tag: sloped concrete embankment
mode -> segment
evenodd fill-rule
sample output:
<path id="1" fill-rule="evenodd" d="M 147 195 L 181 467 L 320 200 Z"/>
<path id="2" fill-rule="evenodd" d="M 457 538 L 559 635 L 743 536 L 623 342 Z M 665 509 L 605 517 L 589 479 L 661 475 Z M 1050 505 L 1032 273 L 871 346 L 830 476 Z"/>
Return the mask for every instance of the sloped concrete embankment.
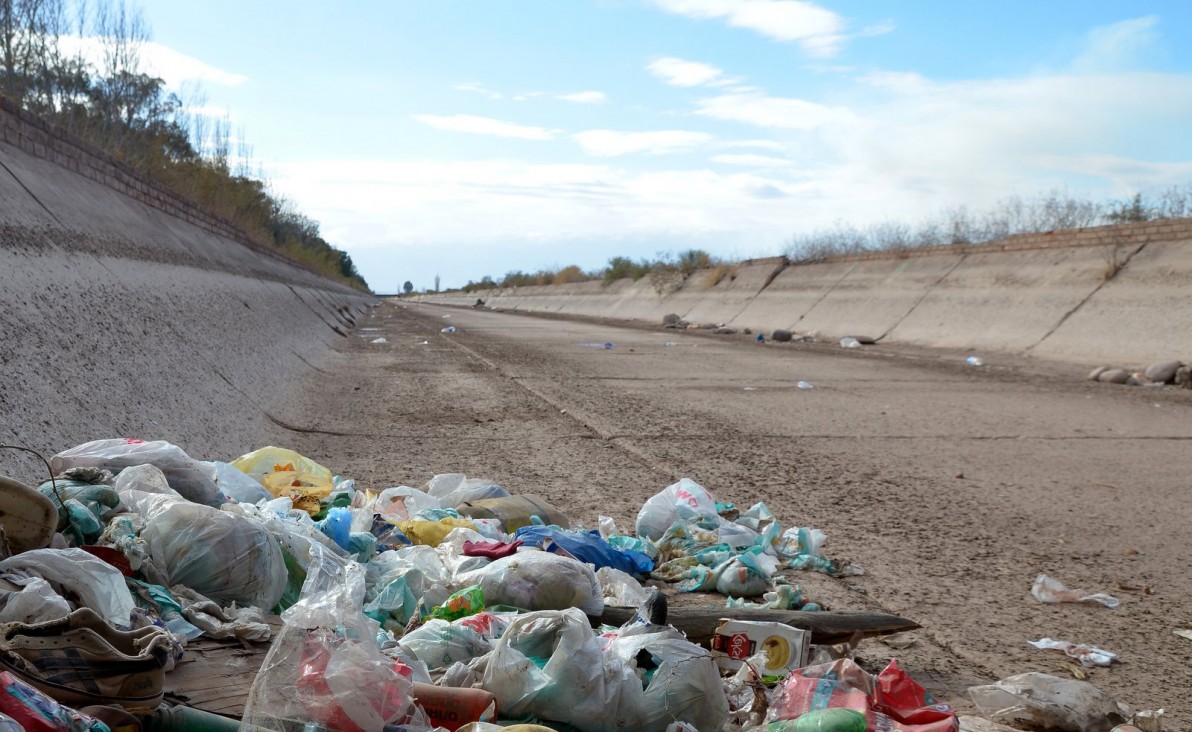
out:
<path id="1" fill-rule="evenodd" d="M 1077 363 L 1143 365 L 1152 361 L 1192 356 L 1192 331 L 1179 326 L 1192 315 L 1192 218 L 1020 236 L 988 244 L 834 258 L 815 264 L 789 265 L 780 259 L 751 260 L 728 270 L 699 271 L 679 284 L 642 279 L 495 290 L 479 294 L 488 307 L 659 322 L 664 313 L 675 313 L 694 323 L 719 323 L 765 331 L 779 328 L 834 338 L 855 334 L 918 345 L 1020 353 Z M 444 304 L 473 304 L 476 296 L 436 295 L 424 299 Z"/>
<path id="2" fill-rule="evenodd" d="M 239 239 L 238 232 L 85 146 L 7 108 L 0 112 L 0 289 L 0 441 L 21 443 L 49 453 L 89 439 L 121 436 L 171 440 L 202 456 L 235 456 L 280 429 L 272 415 L 303 371 L 323 367 L 330 346 L 342 337 L 373 300 Z"/>

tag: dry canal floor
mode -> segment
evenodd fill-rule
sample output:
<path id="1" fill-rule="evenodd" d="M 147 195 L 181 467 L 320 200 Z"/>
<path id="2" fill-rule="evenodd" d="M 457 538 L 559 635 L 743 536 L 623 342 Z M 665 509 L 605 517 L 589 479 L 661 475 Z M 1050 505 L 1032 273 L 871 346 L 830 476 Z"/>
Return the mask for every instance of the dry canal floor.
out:
<path id="1" fill-rule="evenodd" d="M 420 485 L 435 472 L 460 472 L 496 480 L 515 492 L 541 494 L 590 527 L 604 513 L 628 530 L 643 500 L 680 477 L 689 477 L 742 508 L 763 499 L 784 525 L 820 527 L 829 535 L 826 554 L 859 562 L 866 575 L 839 581 L 805 571 L 790 574 L 813 598 L 835 609 L 884 609 L 920 622 L 916 645 L 901 651 L 867 640 L 858 656 L 869 668 L 895 656 L 930 689 L 967 711 L 966 687 L 1027 670 L 1069 675 L 1064 655 L 1026 645 L 1043 636 L 1100 646 L 1121 655 L 1122 664 L 1091 670 L 1091 681 L 1131 706 L 1168 708 L 1169 729 L 1192 726 L 1192 642 L 1172 633 L 1192 626 L 1191 393 L 1085 383 L 1080 370 L 1019 361 L 969 368 L 960 354 L 899 351 L 888 345 L 850 351 L 827 345 L 753 343 L 746 335 L 716 337 L 386 301 L 340 347 L 335 368 L 314 372 L 277 415 L 293 430 L 290 446 L 372 486 Z M 1111 593 L 1123 601 L 1116 611 L 1097 605 L 1041 605 L 1028 592 L 1039 571 L 1074 587 Z M 683 596 L 679 602 L 724 603 L 718 595 Z"/>

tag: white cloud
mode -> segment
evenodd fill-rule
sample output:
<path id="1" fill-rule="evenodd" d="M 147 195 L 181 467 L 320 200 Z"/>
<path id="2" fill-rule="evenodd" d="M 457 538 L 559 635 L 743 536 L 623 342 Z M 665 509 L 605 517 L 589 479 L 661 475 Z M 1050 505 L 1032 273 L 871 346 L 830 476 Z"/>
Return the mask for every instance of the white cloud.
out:
<path id="1" fill-rule="evenodd" d="M 599 104 L 607 101 L 607 95 L 599 91 L 584 91 L 579 92 L 556 95 L 556 99 L 582 104 Z"/>
<path id="2" fill-rule="evenodd" d="M 541 127 L 521 125 L 487 117 L 462 114 L 446 116 L 419 114 L 412 116 L 415 120 L 438 129 L 467 133 L 533 140 L 548 140 L 556 137 L 560 131 Z"/>
<path id="3" fill-rule="evenodd" d="M 479 94 L 493 100 L 499 100 L 504 97 L 500 92 L 490 89 L 479 83 L 475 82 L 467 82 L 463 83 L 457 84 L 453 87 L 456 91 L 461 91 Z"/>
<path id="4" fill-rule="evenodd" d="M 800 0 L 652 0 L 655 5 L 669 12 L 697 19 L 718 19 L 727 22 L 730 26 L 748 29 L 779 41 L 796 42 L 811 56 L 822 57 L 835 55 L 844 39 L 845 23 L 839 15 L 816 4 Z"/>
<path id="5" fill-rule="evenodd" d="M 178 90 L 186 82 L 199 82 L 223 86 L 238 86 L 250 80 L 247 76 L 222 69 L 166 46 L 153 42 L 146 42 L 140 46 L 139 53 L 144 72 L 162 79 L 169 89 Z M 62 50 L 69 54 L 79 54 L 90 63 L 98 68 L 103 68 L 103 41 L 96 37 L 61 36 L 59 40 Z"/>
<path id="6" fill-rule="evenodd" d="M 1158 16 L 1151 15 L 1096 28 L 1089 33 L 1085 52 L 1074 61 L 1073 68 L 1082 72 L 1099 72 L 1116 70 L 1132 66 L 1140 52 L 1145 50 L 1154 43 L 1157 37 Z"/>
<path id="7" fill-rule="evenodd" d="M 714 139 L 712 135 L 706 133 L 678 130 L 671 130 L 640 132 L 626 132 L 610 130 L 590 130 L 574 134 L 573 137 L 590 156 L 611 157 L 643 152 L 656 155 L 688 152 L 709 143 Z"/>
<path id="8" fill-rule="evenodd" d="M 747 139 L 745 140 L 736 140 L 724 141 L 719 144 L 720 147 L 733 149 L 746 148 L 752 148 L 779 151 L 783 151 L 787 149 L 787 145 L 781 142 L 775 140 L 753 139 Z"/>
<path id="9" fill-rule="evenodd" d="M 733 92 L 699 100 L 697 114 L 721 120 L 735 121 L 773 129 L 809 130 L 828 125 L 852 122 L 854 114 L 846 108 L 826 106 L 815 102 L 794 98 L 773 97 L 757 92 L 738 93 Z"/>
<path id="10" fill-rule="evenodd" d="M 723 79 L 723 73 L 721 69 L 708 64 L 680 59 L 673 57 L 663 57 L 649 63 L 647 69 L 654 75 L 669 85 L 683 87 L 692 87 L 710 84 Z"/>
<path id="11" fill-rule="evenodd" d="M 721 154 L 711 157 L 712 161 L 720 164 L 735 165 L 758 168 L 789 168 L 794 164 L 787 159 L 755 154 Z"/>

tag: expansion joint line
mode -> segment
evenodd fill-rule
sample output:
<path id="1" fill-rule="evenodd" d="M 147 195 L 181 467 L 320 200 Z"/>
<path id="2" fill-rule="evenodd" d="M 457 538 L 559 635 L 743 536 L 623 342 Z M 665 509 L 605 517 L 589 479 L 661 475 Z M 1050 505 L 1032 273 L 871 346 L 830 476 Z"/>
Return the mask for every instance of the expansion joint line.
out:
<path id="1" fill-rule="evenodd" d="M 41 201 L 7 165 L 0 161 L 0 167 L 3 167 L 9 174 L 34 201 L 56 222 L 60 225 L 65 226 L 61 220 Z"/>
<path id="2" fill-rule="evenodd" d="M 885 338 L 896 328 L 931 294 L 933 290 L 945 280 L 958 267 L 967 259 L 968 254 L 964 253 L 945 273 L 929 286 L 926 290 L 915 302 L 910 309 L 883 333 L 874 340 L 879 342 Z"/>

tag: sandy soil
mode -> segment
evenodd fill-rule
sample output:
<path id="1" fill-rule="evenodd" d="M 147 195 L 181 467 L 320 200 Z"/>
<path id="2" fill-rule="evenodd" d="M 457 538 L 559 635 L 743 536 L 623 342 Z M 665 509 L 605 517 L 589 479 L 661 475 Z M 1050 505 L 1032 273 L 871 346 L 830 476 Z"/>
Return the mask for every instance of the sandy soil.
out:
<path id="1" fill-rule="evenodd" d="M 959 353 L 797 344 L 756 345 L 748 336 L 710 336 L 392 302 L 374 310 L 340 347 L 333 367 L 312 373 L 276 412 L 295 428 L 288 445 L 369 486 L 420 485 L 434 473 L 457 471 L 498 480 L 514 492 L 539 493 L 589 526 L 603 513 L 629 528 L 643 500 L 683 475 L 742 507 L 763 499 L 786 526 L 808 525 L 828 532 L 827 553 L 863 565 L 866 575 L 839 581 L 804 571 L 791 574 L 810 596 L 835 609 L 885 609 L 920 622 L 916 645 L 901 651 L 868 640 L 858 656 L 872 670 L 896 656 L 924 685 L 962 710 L 970 710 L 966 687 L 1029 670 L 1069 674 L 1063 654 L 1031 648 L 1026 642 L 1045 636 L 1101 646 L 1121 655 L 1121 665 L 1091 670 L 1091 681 L 1128 705 L 1167 708 L 1170 730 L 1192 726 L 1192 643 L 1172 633 L 1192 626 L 1192 572 L 1189 568 L 1189 490 L 1192 395 L 1185 392 L 1099 385 L 1081 380 L 1080 370 L 986 354 L 987 367 L 968 367 Z M 1046 572 L 1072 587 L 1109 592 L 1123 600 L 1117 611 L 1094 605 L 1041 605 L 1028 592 L 1037 573 Z M 682 602 L 721 604 L 719 595 L 681 597 Z M 613 342 L 611 351 L 579 344 Z"/>

